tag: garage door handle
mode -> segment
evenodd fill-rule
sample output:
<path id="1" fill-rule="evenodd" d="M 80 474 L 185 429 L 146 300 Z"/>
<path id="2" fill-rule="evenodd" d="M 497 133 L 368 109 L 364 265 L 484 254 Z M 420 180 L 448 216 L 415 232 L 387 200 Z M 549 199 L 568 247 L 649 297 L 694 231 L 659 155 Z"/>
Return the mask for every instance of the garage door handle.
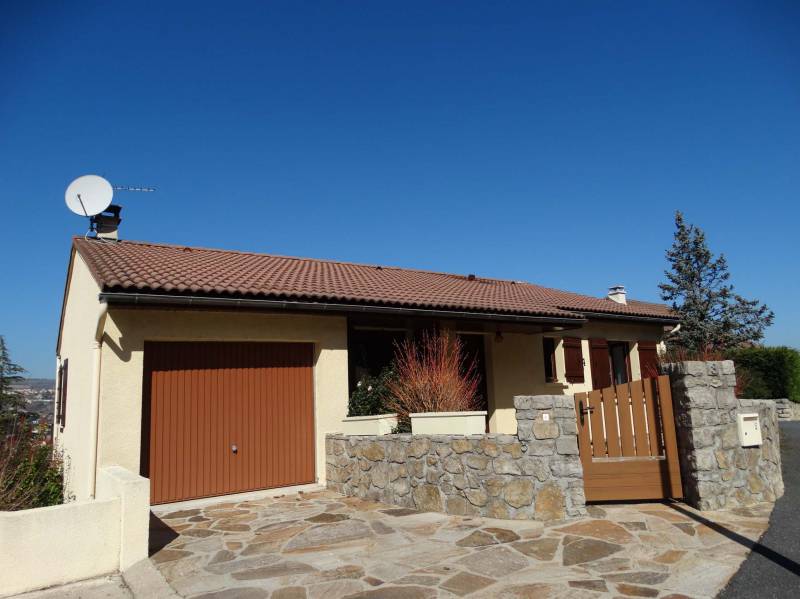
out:
<path id="1" fill-rule="evenodd" d="M 238 446 L 234 444 L 234 445 L 231 446 L 232 453 L 237 454 L 238 452 Z"/>

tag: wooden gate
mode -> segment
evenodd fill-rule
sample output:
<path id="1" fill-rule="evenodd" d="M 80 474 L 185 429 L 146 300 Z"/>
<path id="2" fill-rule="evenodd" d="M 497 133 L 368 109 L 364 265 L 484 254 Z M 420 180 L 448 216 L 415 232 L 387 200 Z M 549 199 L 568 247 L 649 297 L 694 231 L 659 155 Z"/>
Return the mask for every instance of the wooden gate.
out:
<path id="1" fill-rule="evenodd" d="M 584 472 L 585 492 L 587 501 L 682 498 L 682 491 L 669 377 L 664 375 L 655 378 L 648 378 L 575 395 L 580 454 Z"/>

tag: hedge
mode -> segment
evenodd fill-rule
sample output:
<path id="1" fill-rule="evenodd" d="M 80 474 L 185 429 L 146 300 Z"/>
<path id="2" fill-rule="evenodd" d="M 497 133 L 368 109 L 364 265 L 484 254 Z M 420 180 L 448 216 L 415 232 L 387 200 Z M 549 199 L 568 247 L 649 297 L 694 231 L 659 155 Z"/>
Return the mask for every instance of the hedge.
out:
<path id="1" fill-rule="evenodd" d="M 800 351 L 787 347 L 751 347 L 731 351 L 729 357 L 734 360 L 738 373 L 742 375 L 743 388 L 742 397 L 757 399 L 772 399 L 787 398 L 795 402 L 800 402 Z"/>

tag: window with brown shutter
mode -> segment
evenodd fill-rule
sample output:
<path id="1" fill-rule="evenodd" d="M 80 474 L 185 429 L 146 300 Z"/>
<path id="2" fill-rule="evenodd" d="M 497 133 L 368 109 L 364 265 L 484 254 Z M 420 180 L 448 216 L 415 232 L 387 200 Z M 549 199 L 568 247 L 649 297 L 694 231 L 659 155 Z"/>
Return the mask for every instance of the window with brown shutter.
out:
<path id="1" fill-rule="evenodd" d="M 553 338 L 543 337 L 543 344 L 544 364 L 545 378 L 546 382 L 554 382 L 556 379 L 555 345 L 555 341 Z"/>
<path id="2" fill-rule="evenodd" d="M 608 342 L 604 339 L 589 339 L 590 351 L 590 363 L 592 379 L 592 388 L 596 390 L 610 387 L 612 383 L 611 363 Z"/>
<path id="3" fill-rule="evenodd" d="M 577 338 L 565 337 L 563 341 L 565 360 L 565 374 L 567 381 L 573 383 L 584 382 L 584 363 L 581 344 L 581 339 Z"/>
<path id="4" fill-rule="evenodd" d="M 57 377 L 55 396 L 54 400 L 55 402 L 55 422 L 56 424 L 60 423 L 61 417 L 61 394 L 63 374 L 63 364 L 58 366 Z"/>
<path id="5" fill-rule="evenodd" d="M 58 387 L 57 410 L 56 418 L 58 423 L 62 429 L 65 427 L 66 419 L 67 398 L 68 378 L 68 359 L 65 359 L 59 368 L 58 375 Z"/>
<path id="6" fill-rule="evenodd" d="M 650 341 L 638 341 L 638 350 L 641 374 L 641 378 L 652 378 L 659 376 L 658 359 L 657 346 L 656 342 Z"/>

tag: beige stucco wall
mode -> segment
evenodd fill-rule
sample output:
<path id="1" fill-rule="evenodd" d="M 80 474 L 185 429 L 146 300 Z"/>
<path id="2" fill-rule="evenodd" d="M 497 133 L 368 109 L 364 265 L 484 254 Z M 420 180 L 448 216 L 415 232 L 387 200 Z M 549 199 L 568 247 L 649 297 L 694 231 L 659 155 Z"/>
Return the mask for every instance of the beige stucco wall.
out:
<path id="1" fill-rule="evenodd" d="M 636 324 L 614 321 L 610 322 L 591 322 L 579 329 L 557 334 L 518 334 L 504 333 L 500 338 L 489 334 L 485 338 L 490 415 L 489 432 L 511 434 L 516 434 L 516 419 L 513 401 L 514 395 L 559 394 L 571 394 L 591 389 L 591 375 L 588 338 L 604 338 L 610 341 L 628 341 L 629 347 L 632 379 L 639 379 L 640 375 L 637 340 L 659 341 L 663 333 L 662 326 L 658 324 Z M 564 353 L 561 335 L 581 338 L 584 358 L 584 383 L 573 384 L 566 381 Z M 557 380 L 554 384 L 545 382 L 542 336 L 553 337 L 556 341 L 556 366 Z"/>
<path id="2" fill-rule="evenodd" d="M 506 333 L 499 337 L 491 335 L 485 338 L 487 369 L 487 383 L 489 399 L 490 417 L 489 424 L 490 432 L 516 434 L 516 419 L 513 401 L 513 396 L 531 394 L 539 381 L 544 381 L 542 354 L 541 340 L 537 335 L 516 334 Z"/>
<path id="3" fill-rule="evenodd" d="M 80 255 L 75 254 L 65 300 L 64 314 L 59 355 L 61 360 L 69 359 L 67 395 L 66 425 L 62 432 L 54 420 L 54 442 L 64 452 L 68 493 L 80 500 L 89 497 L 90 450 L 91 400 L 93 369 L 92 351 L 100 303 L 98 297 L 100 290 Z"/>
<path id="4" fill-rule="evenodd" d="M 325 469 L 324 435 L 328 432 L 338 431 L 347 411 L 348 383 L 346 318 L 338 316 L 301 315 L 297 314 L 191 310 L 137 309 L 110 307 L 103 342 L 98 459 L 100 465 L 117 464 L 139 473 L 142 407 L 143 351 L 145 341 L 289 341 L 314 343 L 314 373 L 316 449 L 316 470 L 319 481 L 324 483 Z"/>
<path id="5" fill-rule="evenodd" d="M 147 542 L 149 519 L 149 481 L 141 477 L 117 467 L 99 470 L 98 485 L 103 491 L 96 500 L 77 501 L 61 505 L 11 512 L 0 512 L 0 596 L 12 595 L 23 592 L 77 581 L 125 569 L 147 557 Z"/>

